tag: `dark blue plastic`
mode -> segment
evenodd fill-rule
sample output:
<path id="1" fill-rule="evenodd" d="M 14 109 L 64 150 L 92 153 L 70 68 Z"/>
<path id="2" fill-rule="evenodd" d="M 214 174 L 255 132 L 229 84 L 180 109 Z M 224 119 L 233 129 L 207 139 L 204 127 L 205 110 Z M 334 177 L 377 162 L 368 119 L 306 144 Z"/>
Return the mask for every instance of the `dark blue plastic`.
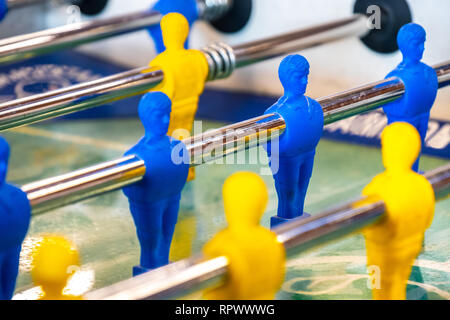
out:
<path id="1" fill-rule="evenodd" d="M 152 10 L 160 12 L 163 15 L 173 12 L 179 13 L 183 15 L 188 21 L 190 27 L 199 17 L 197 5 L 197 0 L 159 0 L 152 8 Z M 162 36 L 160 25 L 156 25 L 149 28 L 148 29 L 149 32 L 154 41 L 156 49 L 158 53 L 164 52 L 165 48 Z M 188 38 L 185 43 L 185 48 L 188 48 Z"/>
<path id="2" fill-rule="evenodd" d="M 278 208 L 277 217 L 273 217 L 271 221 L 272 227 L 282 222 L 286 219 L 291 219 L 303 216 L 304 201 L 312 172 L 316 147 L 322 135 L 324 118 L 322 108 L 318 102 L 304 95 L 307 87 L 309 70 L 309 63 L 302 55 L 289 55 L 281 63 L 279 69 L 279 78 L 284 88 L 284 94 L 276 103 L 266 110 L 265 114 L 276 113 L 282 116 L 286 123 L 286 130 L 278 140 L 279 146 L 278 151 L 274 140 L 266 145 L 278 197 Z"/>
<path id="3" fill-rule="evenodd" d="M 31 213 L 31 208 L 26 194 L 18 188 L 5 182 L 6 178 L 9 155 L 9 148 L 8 144 L 4 139 L 0 137 L 0 300 L 11 300 L 14 291 L 19 264 L 19 257 L 22 243 L 28 230 Z"/>
<path id="4" fill-rule="evenodd" d="M 145 129 L 145 134 L 138 143 L 125 153 L 127 155 L 134 154 L 138 156 L 145 162 L 146 170 L 143 180 L 133 185 L 125 187 L 123 191 L 128 198 L 131 212 L 134 220 L 141 249 L 140 266 L 133 268 L 133 276 L 167 264 L 173 234 L 177 219 L 181 192 L 186 182 L 189 168 L 189 159 L 186 147 L 179 141 L 166 135 L 168 129 L 171 109 L 171 100 L 162 92 L 152 92 L 143 96 L 139 105 L 139 115 Z"/>
<path id="5" fill-rule="evenodd" d="M 388 124 L 395 122 L 407 122 L 414 126 L 420 134 L 423 147 L 428 126 L 430 111 L 434 103 L 438 89 L 438 81 L 436 73 L 433 68 L 421 62 L 424 50 L 424 44 L 426 40 L 426 31 L 419 25 L 414 23 L 410 23 L 403 26 L 400 30 L 397 37 L 398 45 L 403 56 L 402 62 L 391 72 L 385 77 L 397 77 L 401 79 L 405 86 L 405 93 L 402 98 L 385 105 L 383 109 L 387 116 L 388 120 Z M 419 162 L 419 156 L 412 169 L 418 173 Z"/>
<path id="6" fill-rule="evenodd" d="M 6 15 L 8 11 L 7 0 L 0 0 L 0 21 L 2 21 Z"/>

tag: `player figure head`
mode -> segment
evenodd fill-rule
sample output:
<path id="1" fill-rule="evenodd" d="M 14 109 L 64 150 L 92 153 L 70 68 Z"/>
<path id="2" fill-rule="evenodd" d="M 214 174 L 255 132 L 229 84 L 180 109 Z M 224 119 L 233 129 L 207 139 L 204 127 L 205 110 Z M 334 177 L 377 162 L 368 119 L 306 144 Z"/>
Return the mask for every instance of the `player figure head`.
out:
<path id="1" fill-rule="evenodd" d="M 416 160 L 420 152 L 421 146 L 421 139 L 419 133 L 411 124 L 404 122 L 394 122 L 384 129 L 381 136 L 382 156 L 383 164 L 387 171 L 396 172 L 410 170 L 413 164 Z"/>
<path id="2" fill-rule="evenodd" d="M 397 37 L 397 41 L 399 48 L 402 53 L 403 57 L 403 61 L 408 64 L 411 63 L 418 63 L 422 59 L 424 51 L 424 44 L 426 40 L 426 33 L 424 29 L 420 25 L 413 23 L 408 23 L 401 28 L 398 33 Z"/>
<path id="3" fill-rule="evenodd" d="M 279 78 L 285 91 L 284 96 L 296 96 L 303 95 L 306 91 L 308 80 L 309 71 L 310 67 L 307 59 L 300 55 L 296 54 L 297 55 L 290 55 L 284 58 L 281 63 L 279 67 Z"/>
<path id="4" fill-rule="evenodd" d="M 140 101 L 138 109 L 139 116 L 145 129 L 145 136 L 147 139 L 154 140 L 166 136 L 169 127 L 171 108 L 171 101 L 167 95 L 161 92 L 151 92 L 144 95 Z"/>
<path id="5" fill-rule="evenodd" d="M 6 178 L 8 163 L 9 155 L 10 151 L 8 143 L 1 136 L 0 139 L 0 186 L 5 182 Z"/>
<path id="6" fill-rule="evenodd" d="M 229 228 L 237 230 L 248 230 L 248 227 L 257 226 L 265 210 L 268 199 L 268 193 L 266 185 L 260 176 L 252 172 L 236 172 L 227 178 L 223 186 L 223 197 L 225 213 Z"/>
<path id="7" fill-rule="evenodd" d="M 66 287 L 69 277 L 73 274 L 80 268 L 80 260 L 79 253 L 75 246 L 68 240 L 61 236 L 48 234 L 43 236 L 41 240 L 32 248 L 32 266 L 31 275 L 35 284 L 41 287 L 46 296 L 45 299 L 52 300 L 59 300 L 64 298 L 63 288 Z"/>
<path id="8" fill-rule="evenodd" d="M 161 23 L 161 28 L 163 39 L 164 44 L 167 49 L 183 49 L 184 45 L 189 33 L 189 24 L 186 18 L 182 15 L 178 13 L 169 13 L 162 18 Z"/>

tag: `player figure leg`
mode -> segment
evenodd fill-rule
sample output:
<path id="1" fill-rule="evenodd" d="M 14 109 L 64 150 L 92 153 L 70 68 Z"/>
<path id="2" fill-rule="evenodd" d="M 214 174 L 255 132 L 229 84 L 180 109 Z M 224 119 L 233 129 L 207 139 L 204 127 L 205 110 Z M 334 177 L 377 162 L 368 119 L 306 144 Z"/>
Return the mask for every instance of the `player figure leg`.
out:
<path id="1" fill-rule="evenodd" d="M 297 198 L 298 205 L 298 209 L 301 215 L 306 217 L 310 215 L 304 212 L 304 205 L 305 199 L 309 184 L 312 175 L 314 164 L 315 152 L 314 150 L 310 152 L 303 155 L 303 159 L 300 168 L 298 182 L 299 180 L 298 189 L 298 200 Z"/>
<path id="2" fill-rule="evenodd" d="M 302 213 L 298 211 L 298 205 L 296 204 L 298 197 L 299 174 L 294 174 L 300 171 L 301 164 L 300 157 L 279 157 L 278 159 L 279 163 L 278 170 L 273 176 L 278 197 L 278 205 L 277 216 L 271 218 L 271 224 L 272 227 L 287 219 L 291 219 L 297 217 Z M 273 161 L 271 158 L 271 165 Z"/>
<path id="3" fill-rule="evenodd" d="M 12 298 L 15 288 L 16 280 L 18 273 L 18 264 L 21 250 L 21 246 L 10 249 L 0 254 L 0 278 L 1 284 L 0 289 L 0 300 L 9 300 Z"/>
<path id="4" fill-rule="evenodd" d="M 177 224 L 179 207 L 180 207 L 180 201 L 181 195 L 177 195 L 167 200 L 167 206 L 162 218 L 162 230 L 161 243 L 159 249 L 159 256 L 162 261 L 167 261 L 165 264 L 169 263 L 169 257 L 170 249 L 173 237 L 176 224 Z"/>
<path id="5" fill-rule="evenodd" d="M 165 200 L 160 202 L 148 203 L 142 203 L 130 202 L 130 208 L 136 227 L 137 234 L 141 248 L 140 265 L 133 268 L 133 276 L 137 275 L 150 270 L 161 266 L 167 263 L 169 261 L 164 261 L 164 257 L 158 256 L 160 255 L 163 238 L 163 233 L 162 229 L 163 223 L 163 216 L 165 209 Z"/>
<path id="6" fill-rule="evenodd" d="M 425 140 L 428 129 L 429 117 L 429 113 L 427 113 L 422 115 L 416 120 L 414 125 L 418 131 L 421 138 L 421 151 L 416 161 L 413 165 L 412 167 L 413 171 L 418 172 L 419 172 L 419 162 L 421 154 L 425 144 Z"/>

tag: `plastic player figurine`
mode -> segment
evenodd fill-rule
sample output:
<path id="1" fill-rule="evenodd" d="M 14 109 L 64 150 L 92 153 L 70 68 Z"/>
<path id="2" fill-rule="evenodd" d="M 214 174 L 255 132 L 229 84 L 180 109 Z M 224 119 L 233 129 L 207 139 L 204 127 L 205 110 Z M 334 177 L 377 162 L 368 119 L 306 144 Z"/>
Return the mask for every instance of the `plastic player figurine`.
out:
<path id="1" fill-rule="evenodd" d="M 304 95 L 307 87 L 309 70 L 309 63 L 302 55 L 291 55 L 284 58 L 279 67 L 279 78 L 284 89 L 284 95 L 272 106 L 266 110 L 265 114 L 276 113 L 282 116 L 286 123 L 286 129 L 279 140 L 279 151 L 274 146 L 274 142 L 268 143 L 266 147 L 269 157 L 271 169 L 274 177 L 276 190 L 278 195 L 278 209 L 277 216 L 271 218 L 272 227 L 284 221 L 301 216 L 308 216 L 303 211 L 305 198 L 310 178 L 312 174 L 316 147 L 322 135 L 324 121 L 322 108 L 318 102 Z"/>
<path id="2" fill-rule="evenodd" d="M 382 145 L 382 158 L 386 171 L 376 176 L 363 190 L 363 195 L 368 196 L 364 203 L 380 200 L 383 200 L 386 206 L 386 214 L 380 222 L 363 230 L 366 241 L 367 259 L 367 266 L 377 266 L 380 272 L 379 287 L 373 289 L 373 299 L 406 299 L 406 288 L 413 264 L 422 249 L 425 230 L 430 226 L 433 216 L 435 199 L 432 187 L 425 177 L 415 172 L 411 168 L 420 153 L 421 138 L 413 126 L 404 122 L 398 122 L 388 126 L 383 130 L 381 139 Z"/>
<path id="3" fill-rule="evenodd" d="M 8 5 L 7 0 L 0 0 L 0 21 L 2 21 L 7 14 L 8 12 Z"/>
<path id="4" fill-rule="evenodd" d="M 164 15 L 174 12 L 182 14 L 188 21 L 190 27 L 199 17 L 198 13 L 197 0 L 159 0 L 151 9 L 159 12 Z M 163 37 L 160 26 L 153 26 L 148 29 L 154 41 L 157 52 L 159 53 L 163 52 L 165 48 L 164 44 Z M 187 41 L 185 41 L 185 47 L 187 47 Z"/>
<path id="5" fill-rule="evenodd" d="M 31 213 L 31 208 L 27 196 L 23 191 L 5 182 L 6 178 L 9 154 L 9 147 L 6 141 L 0 137 L 0 299 L 3 300 L 11 299 L 14 291 L 19 264 L 19 259 L 22 243 L 28 230 Z"/>
<path id="6" fill-rule="evenodd" d="M 393 71 L 388 74 L 386 78 L 397 77 L 401 79 L 405 86 L 405 92 L 402 98 L 388 104 L 383 107 L 388 119 L 388 124 L 399 121 L 407 122 L 414 126 L 418 131 L 423 145 L 426 136 L 431 109 L 435 100 L 438 89 L 438 81 L 436 73 L 433 68 L 421 62 L 424 50 L 424 45 L 426 38 L 425 30 L 418 24 L 410 23 L 403 26 L 400 30 L 397 37 L 398 45 L 403 56 L 403 61 Z M 419 157 L 413 166 L 413 170 L 418 172 L 419 162 Z"/>
<path id="7" fill-rule="evenodd" d="M 223 197 L 225 213 L 228 223 L 228 227 L 220 232 L 206 244 L 203 250 L 206 256 L 214 257 L 224 255 L 229 259 L 228 276 L 228 281 L 222 286 L 206 292 L 204 298 L 211 299 L 227 300 L 260 299 L 273 299 L 283 282 L 285 270 L 285 253 L 283 245 L 278 241 L 275 233 L 259 225 L 260 220 L 264 212 L 268 199 L 268 192 L 264 182 L 257 174 L 249 172 L 236 172 L 225 181 L 223 188 Z"/>
<path id="8" fill-rule="evenodd" d="M 130 208 L 136 227 L 141 249 L 140 265 L 133 268 L 133 276 L 158 267 L 167 264 L 172 237 L 177 220 L 181 192 L 185 184 L 188 173 L 189 163 L 180 160 L 188 154 L 184 145 L 179 146 L 181 142 L 166 135 L 169 124 L 169 120 L 171 109 L 171 101 L 163 92 L 146 93 L 141 100 L 138 111 L 140 118 L 145 129 L 145 134 L 137 144 L 127 151 L 126 155 L 134 154 L 138 156 L 145 162 L 146 170 L 143 180 L 135 184 L 123 188 L 124 193 L 128 197 Z"/>
<path id="9" fill-rule="evenodd" d="M 71 275 L 79 268 L 80 264 L 79 253 L 73 244 L 69 241 L 61 236 L 52 235 L 50 236 L 44 236 L 42 240 L 33 248 L 32 255 L 32 267 L 31 274 L 33 281 L 36 285 L 40 286 L 43 294 L 38 300 L 81 300 L 81 297 L 64 294 L 64 290 Z"/>
<path id="10" fill-rule="evenodd" d="M 194 119 L 198 106 L 199 97 L 203 91 L 209 69 L 206 58 L 203 53 L 197 50 L 188 50 L 184 49 L 183 44 L 188 36 L 189 30 L 188 22 L 183 15 L 176 13 L 170 13 L 161 19 L 161 27 L 166 50 L 155 58 L 149 66 L 161 68 L 164 73 L 164 79 L 162 83 L 154 88 L 152 91 L 160 91 L 166 94 L 172 100 L 172 111 L 170 115 L 170 123 L 167 134 L 178 139 L 187 138 L 191 132 Z M 195 172 L 192 167 L 189 173 L 189 181 L 195 178 Z"/>

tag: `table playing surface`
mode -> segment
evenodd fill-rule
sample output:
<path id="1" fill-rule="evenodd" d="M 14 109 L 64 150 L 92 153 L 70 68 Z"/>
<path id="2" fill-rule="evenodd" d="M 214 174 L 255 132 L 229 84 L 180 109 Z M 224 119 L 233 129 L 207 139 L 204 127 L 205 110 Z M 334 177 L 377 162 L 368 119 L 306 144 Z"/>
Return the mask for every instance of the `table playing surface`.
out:
<path id="1" fill-rule="evenodd" d="M 31 281 L 30 270 L 30 250 L 43 233 L 55 233 L 64 235 L 75 243 L 81 254 L 82 265 L 68 284 L 70 293 L 79 293 L 107 286 L 131 277 L 132 267 L 139 262 L 139 245 L 125 196 L 118 190 L 33 217 L 27 237 L 23 245 L 15 299 L 32 299 L 39 291 Z M 11 145 L 11 154 L 8 180 L 18 185 L 61 174 L 102 162 L 118 158 L 142 136 L 143 130 L 138 119 L 99 119 L 93 120 L 71 120 L 43 123 L 15 129 L 2 134 Z M 347 236 L 288 258 L 285 282 L 277 295 L 277 299 L 371 299 L 371 292 L 368 285 L 364 239 L 360 232 Z M 187 184 L 182 194 L 181 206 L 170 257 L 173 261 L 188 257 L 200 251 L 203 245 L 217 232 L 226 226 L 221 193 L 224 181 L 232 173 L 243 170 L 261 173 L 269 192 L 269 203 L 261 222 L 263 226 L 269 227 L 270 217 L 276 213 L 277 198 L 272 176 L 268 174 L 267 159 L 262 148 L 259 152 L 260 164 L 208 164 L 197 167 L 195 180 Z M 306 200 L 305 211 L 313 215 L 327 209 L 359 197 L 364 186 L 377 174 L 383 170 L 379 148 L 322 139 L 317 149 L 315 165 Z M 450 299 L 449 233 L 450 229 L 450 198 L 436 204 L 433 223 L 426 233 L 423 251 L 415 263 L 408 287 L 408 299 Z M 419 169 L 426 171 L 447 164 L 448 160 L 423 155 Z M 203 121 L 203 130 L 224 126 L 223 122 Z M 194 298 L 202 298 L 198 293 Z"/>

